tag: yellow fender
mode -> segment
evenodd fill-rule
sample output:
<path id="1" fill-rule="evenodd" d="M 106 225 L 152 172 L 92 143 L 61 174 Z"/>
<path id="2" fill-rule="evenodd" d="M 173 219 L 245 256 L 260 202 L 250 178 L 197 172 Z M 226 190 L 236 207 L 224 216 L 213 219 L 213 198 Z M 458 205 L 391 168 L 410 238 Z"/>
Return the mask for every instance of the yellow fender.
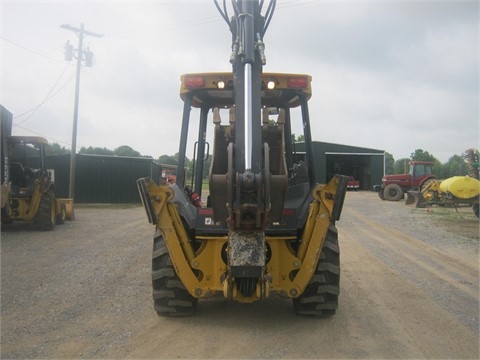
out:
<path id="1" fill-rule="evenodd" d="M 317 185 L 313 191 L 313 200 L 310 206 L 309 214 L 302 238 L 302 242 L 298 252 L 297 257 L 301 260 L 302 264 L 294 280 L 299 288 L 301 294 L 310 281 L 316 269 L 326 236 L 331 225 L 339 218 L 343 205 L 345 194 L 345 190 L 348 177 L 337 175 L 326 185 Z"/>

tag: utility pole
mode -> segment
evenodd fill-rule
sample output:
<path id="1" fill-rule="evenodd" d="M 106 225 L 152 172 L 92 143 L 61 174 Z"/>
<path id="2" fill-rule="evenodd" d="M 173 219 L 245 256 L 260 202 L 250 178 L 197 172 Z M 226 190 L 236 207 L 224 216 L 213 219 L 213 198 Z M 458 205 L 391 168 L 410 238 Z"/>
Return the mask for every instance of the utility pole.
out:
<path id="1" fill-rule="evenodd" d="M 74 198 L 75 179 L 76 161 L 76 148 L 77 128 L 78 118 L 79 96 L 80 81 L 81 61 L 82 63 L 84 52 L 86 57 L 87 66 L 91 66 L 91 60 L 92 54 L 88 49 L 87 53 L 83 51 L 83 38 L 86 36 L 93 36 L 99 38 L 104 35 L 91 32 L 84 29 L 84 24 L 82 23 L 80 28 L 76 28 L 72 26 L 64 24 L 59 27 L 75 32 L 79 39 L 79 43 L 77 51 L 76 85 L 75 88 L 74 114 L 73 119 L 72 142 L 71 153 L 70 172 L 69 193 L 69 198 Z M 73 48 L 68 41 L 65 47 L 65 59 L 69 61 L 73 58 Z"/>

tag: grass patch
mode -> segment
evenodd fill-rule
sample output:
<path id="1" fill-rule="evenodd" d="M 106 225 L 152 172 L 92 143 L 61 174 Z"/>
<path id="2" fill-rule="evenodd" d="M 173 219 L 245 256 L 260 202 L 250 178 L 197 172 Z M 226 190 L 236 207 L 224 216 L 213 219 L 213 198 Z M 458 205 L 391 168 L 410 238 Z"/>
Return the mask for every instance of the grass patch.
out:
<path id="1" fill-rule="evenodd" d="M 453 207 L 443 207 L 436 206 L 428 208 L 416 208 L 412 209 L 412 213 L 425 216 L 425 220 L 428 217 L 433 225 L 442 228 L 451 233 L 479 241 L 480 235 L 480 223 L 479 218 L 476 217 L 471 206 L 462 206 L 457 208 L 457 210 Z"/>

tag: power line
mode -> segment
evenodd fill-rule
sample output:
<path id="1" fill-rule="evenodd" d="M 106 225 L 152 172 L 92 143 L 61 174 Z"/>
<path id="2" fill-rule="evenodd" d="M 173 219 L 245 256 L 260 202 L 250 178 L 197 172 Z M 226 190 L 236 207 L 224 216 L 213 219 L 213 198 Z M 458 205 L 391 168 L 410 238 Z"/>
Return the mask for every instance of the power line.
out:
<path id="1" fill-rule="evenodd" d="M 172 24 L 167 24 L 159 28 L 155 29 L 151 28 L 142 30 L 126 35 L 122 35 L 112 36 L 115 38 L 121 39 L 125 39 L 148 36 L 149 35 L 156 36 L 160 35 L 164 32 L 169 32 L 177 30 L 182 30 L 194 26 L 200 25 L 209 24 L 221 21 L 222 18 L 217 16 L 209 16 L 207 17 L 199 18 L 195 20 L 189 22 L 185 22 Z M 287 8 L 294 6 L 299 6 L 306 5 L 317 2 L 319 0 L 303 0 L 299 1 L 297 0 L 295 1 L 289 2 L 277 5 L 277 9 L 281 10 Z M 135 9 L 134 12 L 144 10 L 145 8 L 154 7 L 152 6 L 147 6 L 149 7 Z"/>
<path id="2" fill-rule="evenodd" d="M 49 136 L 43 134 L 21 126 L 17 125 L 17 127 L 34 134 L 40 136 L 58 143 L 63 143 L 61 144 L 69 145 L 67 142 L 53 138 Z"/>
<path id="3" fill-rule="evenodd" d="M 70 63 L 67 63 L 67 64 L 62 71 L 60 75 L 53 86 L 52 87 L 47 94 L 44 100 L 39 103 L 39 104 L 24 112 L 20 114 L 15 116 L 14 119 L 21 117 L 26 114 L 30 113 L 28 117 L 21 121 L 13 125 L 13 126 L 17 126 L 25 122 L 32 117 L 41 106 L 56 95 L 57 94 L 74 78 L 73 76 L 64 83 L 62 87 L 58 89 L 55 93 L 52 94 L 52 93 L 59 82 L 63 76 Z"/>
<path id="4" fill-rule="evenodd" d="M 38 56 L 57 62 L 64 62 L 62 61 L 45 55 L 32 50 L 13 41 L 5 38 L 6 37 L 0 36 L 0 39 L 4 41 L 14 45 L 26 51 Z"/>

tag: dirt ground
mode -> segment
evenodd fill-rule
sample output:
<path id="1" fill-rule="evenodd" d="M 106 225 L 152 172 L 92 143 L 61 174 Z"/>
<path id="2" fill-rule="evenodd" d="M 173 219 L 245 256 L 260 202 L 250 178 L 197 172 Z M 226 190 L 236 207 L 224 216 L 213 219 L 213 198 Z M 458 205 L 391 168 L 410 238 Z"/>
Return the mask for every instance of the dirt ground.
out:
<path id="1" fill-rule="evenodd" d="M 337 314 L 331 318 L 319 319 L 295 316 L 291 300 L 276 297 L 252 304 L 240 304 L 217 298 L 200 301 L 195 317 L 175 319 L 157 317 L 152 305 L 150 271 L 153 226 L 148 224 L 143 207 L 124 207 L 84 206 L 77 208 L 75 221 L 59 226 L 52 232 L 39 232 L 19 224 L 1 228 L 1 359 L 52 358 L 176 358 L 273 358 L 277 359 L 348 358 L 378 358 L 399 359 L 412 358 L 479 359 L 479 222 L 470 208 L 453 209 L 445 208 L 413 209 L 402 204 L 381 201 L 374 192 L 348 192 L 338 229 L 341 252 L 341 290 Z"/>

